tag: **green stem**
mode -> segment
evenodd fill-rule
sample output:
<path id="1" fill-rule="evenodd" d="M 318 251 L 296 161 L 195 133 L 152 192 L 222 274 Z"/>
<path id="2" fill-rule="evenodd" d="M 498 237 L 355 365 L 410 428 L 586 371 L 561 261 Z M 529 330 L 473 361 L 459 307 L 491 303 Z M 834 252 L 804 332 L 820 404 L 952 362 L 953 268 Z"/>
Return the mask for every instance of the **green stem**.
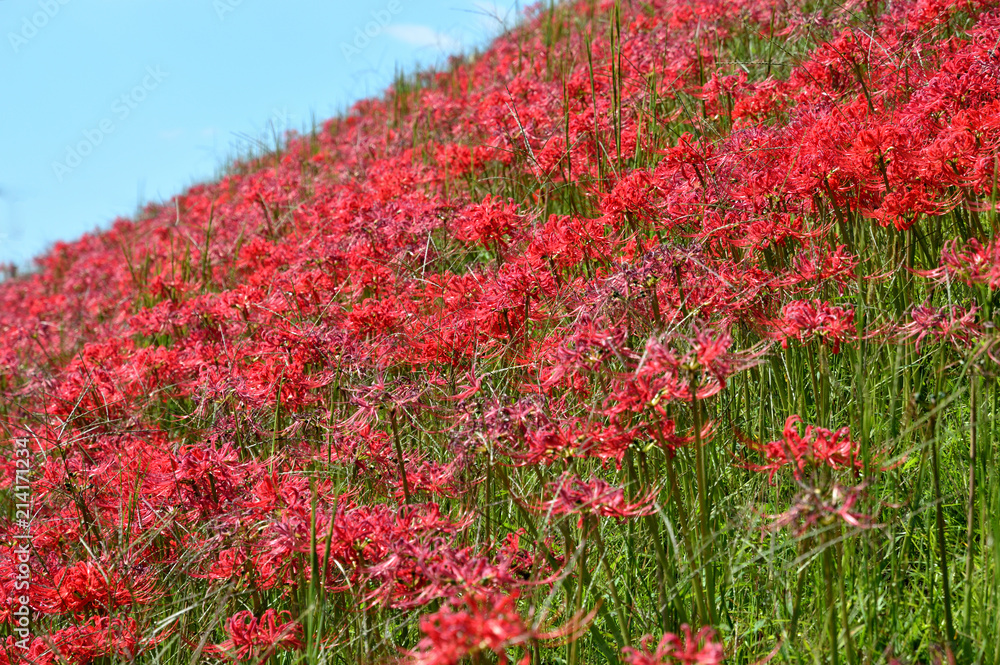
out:
<path id="1" fill-rule="evenodd" d="M 705 597 L 704 586 L 699 567 L 696 562 L 691 542 L 686 513 L 680 495 L 670 453 L 666 455 L 666 465 L 668 476 L 668 481 L 671 489 L 672 501 L 677 508 L 678 516 L 678 522 L 687 557 L 692 570 L 693 585 L 698 612 L 703 621 L 707 623 L 709 618 Z"/>
<path id="2" fill-rule="evenodd" d="M 943 503 L 940 482 L 937 425 L 938 417 L 935 413 L 930 419 L 932 474 L 935 503 L 936 531 L 939 553 L 939 563 L 941 571 L 946 634 L 945 643 L 951 648 L 955 636 L 952 613 L 945 527 L 943 512 Z M 938 365 L 938 374 L 936 383 L 935 398 L 940 394 L 944 371 L 944 348 L 942 344 Z"/>
<path id="3" fill-rule="evenodd" d="M 714 570 L 712 536 L 710 526 L 710 514 L 708 485 L 706 469 L 706 453 L 701 436 L 702 421 L 701 416 L 701 405 L 696 393 L 697 387 L 697 377 L 692 376 L 690 385 L 692 404 L 697 480 L 698 484 L 699 519 L 701 542 L 702 566 L 706 570 L 707 586 L 707 618 L 710 625 L 715 625 Z"/>
<path id="4" fill-rule="evenodd" d="M 970 432 L 969 495 L 967 510 L 967 549 L 965 579 L 966 590 L 964 602 L 964 631 L 971 634 L 972 609 L 972 583 L 974 552 L 975 501 L 976 487 L 976 464 L 978 437 L 978 394 L 977 387 L 978 377 L 973 375 L 970 386 Z"/>
<path id="5" fill-rule="evenodd" d="M 412 503 L 412 498 L 410 492 L 401 443 L 398 429 L 395 409 L 390 409 L 390 420 L 393 433 L 394 442 L 398 465 L 406 504 Z"/>
<path id="6" fill-rule="evenodd" d="M 805 578 L 808 567 L 806 566 L 801 569 L 798 574 L 792 611 L 792 615 L 789 628 L 788 637 L 790 643 L 794 645 L 797 636 L 799 615 L 800 617 L 801 601 L 805 582 Z"/>
<path id="7" fill-rule="evenodd" d="M 825 596 L 827 608 L 827 627 L 830 644 L 831 665 L 838 665 L 839 661 L 838 635 L 836 609 L 836 604 L 834 598 L 834 568 L 831 547 L 828 537 L 824 537 L 825 541 L 822 554 L 822 567 L 825 584 Z"/>
<path id="8" fill-rule="evenodd" d="M 614 575 L 609 563 L 604 544 L 600 531 L 599 525 L 596 520 L 591 520 L 591 530 L 595 537 L 600 563 L 608 580 L 610 590 L 615 607 L 616 614 L 620 625 L 620 630 L 624 644 L 619 644 L 619 648 L 626 646 L 631 646 L 630 633 L 626 619 L 625 610 L 620 598 L 614 578 Z"/>
<path id="9" fill-rule="evenodd" d="M 837 581 L 840 606 L 841 622 L 843 629 L 849 665 L 857 665 L 857 659 L 850 629 L 849 617 L 845 589 L 845 571 L 849 566 L 844 561 L 844 551 L 843 542 L 837 543 L 838 567 Z"/>

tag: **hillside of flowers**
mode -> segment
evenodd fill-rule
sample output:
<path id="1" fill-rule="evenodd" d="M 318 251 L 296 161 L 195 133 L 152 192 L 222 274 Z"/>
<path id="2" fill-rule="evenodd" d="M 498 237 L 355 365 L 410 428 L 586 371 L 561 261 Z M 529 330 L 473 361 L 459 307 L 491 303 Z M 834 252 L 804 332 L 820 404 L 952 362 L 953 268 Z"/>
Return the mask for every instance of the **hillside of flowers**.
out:
<path id="1" fill-rule="evenodd" d="M 238 161 L 222 177 L 45 254 L 26 275 L 7 268 L 0 300 L 0 665 L 149 663 L 646 665 L 802 663 L 890 664 L 1000 663 L 999 330 L 1000 6 L 989 0 L 568 0 L 537 5 L 481 53 L 408 77 L 309 134 L 290 134 L 280 149 Z"/>

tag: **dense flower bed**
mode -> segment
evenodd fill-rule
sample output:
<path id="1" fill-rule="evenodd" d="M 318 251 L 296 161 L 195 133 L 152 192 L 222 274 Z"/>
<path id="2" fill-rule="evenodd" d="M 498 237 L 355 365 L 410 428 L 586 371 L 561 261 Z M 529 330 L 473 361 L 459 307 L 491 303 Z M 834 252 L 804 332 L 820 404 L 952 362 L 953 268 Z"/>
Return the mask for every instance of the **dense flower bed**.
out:
<path id="1" fill-rule="evenodd" d="M 483 53 L 406 79 L 309 136 L 290 135 L 281 150 L 233 165 L 229 175 L 39 257 L 35 271 L 0 283 L 0 369 L 4 514 L 0 520 L 0 618 L 7 636 L 0 663 L 241 662 L 585 663 L 860 662 L 998 662 L 1000 560 L 995 425 L 998 146 L 1000 142 L 1000 13 L 993 2 L 934 0 L 798 4 L 755 0 L 580 1 L 538 6 Z M 15 613 L 24 596 L 32 614 L 28 631 Z M 18 580 L 25 557 L 31 578 L 26 590 Z"/>

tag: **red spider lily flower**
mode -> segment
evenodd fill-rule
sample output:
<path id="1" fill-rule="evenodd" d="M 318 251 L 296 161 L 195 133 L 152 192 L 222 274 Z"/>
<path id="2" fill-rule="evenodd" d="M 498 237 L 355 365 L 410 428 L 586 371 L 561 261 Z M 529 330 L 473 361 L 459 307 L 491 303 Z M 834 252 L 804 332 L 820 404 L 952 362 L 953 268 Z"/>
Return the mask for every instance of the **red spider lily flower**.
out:
<path id="1" fill-rule="evenodd" d="M 240 575 L 245 568 L 248 558 L 242 548 L 235 547 L 223 550 L 219 553 L 217 561 L 213 562 L 207 573 L 190 573 L 192 577 L 213 580 L 227 580 Z"/>
<path id="2" fill-rule="evenodd" d="M 424 635 L 414 650 L 406 654 L 407 665 L 456 665 L 468 657 L 488 652 L 494 653 L 502 664 L 509 663 L 507 650 L 521 646 L 526 653 L 518 664 L 526 665 L 532 661 L 526 646 L 535 641 L 561 639 L 571 641 L 580 637 L 596 614 L 596 610 L 584 616 L 574 616 L 562 627 L 550 632 L 542 632 L 528 625 L 517 612 L 516 603 L 519 595 L 516 591 L 508 595 L 493 591 L 476 590 L 458 599 L 450 599 L 441 610 L 420 619 L 420 628 Z"/>
<path id="3" fill-rule="evenodd" d="M 612 517 L 619 519 L 653 514 L 656 510 L 654 504 L 656 492 L 652 490 L 631 503 L 626 500 L 623 488 L 616 488 L 599 478 L 584 481 L 578 477 L 565 475 L 558 481 L 548 484 L 546 488 L 550 498 L 532 507 L 536 511 L 554 515 L 579 515 L 579 525 L 583 524 L 585 517 L 589 516 Z"/>
<path id="4" fill-rule="evenodd" d="M 686 446 L 697 440 L 693 433 L 686 436 L 678 435 L 676 431 L 676 424 L 674 420 L 668 419 L 661 419 L 642 428 L 643 433 L 652 439 L 671 456 L 675 454 L 677 448 Z M 708 442 L 713 438 L 715 431 L 715 421 L 707 420 L 699 433 L 702 442 Z"/>
<path id="5" fill-rule="evenodd" d="M 537 634 L 525 623 L 516 609 L 517 593 L 507 596 L 490 592 L 473 592 L 459 600 L 453 600 L 436 613 L 423 617 L 420 622 L 420 628 L 424 635 L 416 649 L 408 654 L 407 662 L 413 665 L 456 665 L 465 658 L 487 651 L 495 653 L 501 663 L 508 663 L 507 650 L 513 647 L 522 646 L 537 638 Z M 526 654 L 521 663 L 530 663 L 530 655 Z"/>
<path id="6" fill-rule="evenodd" d="M 732 338 L 727 329 L 715 330 L 704 328 L 699 328 L 694 331 L 693 338 L 688 340 L 689 350 L 679 361 L 680 368 L 698 377 L 699 381 L 707 386 L 713 384 L 718 388 L 715 392 L 709 392 L 708 396 L 725 388 L 727 379 L 734 374 L 749 368 L 758 363 L 763 353 L 762 347 L 741 351 L 730 351 Z M 703 398 L 702 393 L 707 391 L 699 391 L 698 398 Z"/>
<path id="7" fill-rule="evenodd" d="M 148 603 L 154 596 L 152 592 L 153 586 L 147 574 L 133 577 L 127 582 L 113 570 L 103 569 L 101 565 L 92 561 L 76 563 L 55 574 L 56 586 L 55 591 L 61 611 L 76 613 L 91 611 L 107 611 L 117 606 Z"/>
<path id="8" fill-rule="evenodd" d="M 512 201 L 505 201 L 501 198 L 488 195 L 482 203 L 469 205 L 459 216 L 457 220 L 456 237 L 461 240 L 477 242 L 488 248 L 502 251 L 506 249 L 506 238 L 523 227 L 523 220 L 517 213 L 516 204 Z"/>
<path id="9" fill-rule="evenodd" d="M 595 321 L 587 317 L 576 323 L 571 333 L 567 334 L 549 354 L 552 360 L 551 366 L 543 367 L 540 373 L 542 387 L 547 390 L 567 378 L 595 372 L 603 363 L 621 353 L 626 335 L 624 327 L 601 320 Z"/>
<path id="10" fill-rule="evenodd" d="M 930 272 L 959 279 L 970 286 L 974 284 L 984 284 L 991 289 L 996 289 L 1000 284 L 1000 243 L 994 241 L 984 245 L 974 238 L 969 238 L 964 247 L 959 248 L 958 239 L 945 244 L 941 251 L 941 267 L 936 271 Z"/>
<path id="11" fill-rule="evenodd" d="M 790 286 L 812 281 L 819 283 L 835 283 L 841 290 L 849 282 L 855 280 L 855 269 L 858 263 L 858 258 L 848 252 L 844 244 L 832 249 L 827 246 L 815 246 L 805 250 L 796 257 L 793 271 L 789 272 L 787 276 L 778 282 L 778 286 Z"/>
<path id="12" fill-rule="evenodd" d="M 710 398 L 723 390 L 729 377 L 756 364 L 764 353 L 764 346 L 737 352 L 729 351 L 733 339 L 726 330 L 715 330 L 697 327 L 690 336 L 678 340 L 683 352 L 657 338 L 647 340 L 645 351 L 634 372 L 621 376 L 605 403 L 604 413 L 613 419 L 628 411 L 640 411 L 649 406 L 665 417 L 664 405 L 671 401 L 690 401 Z"/>
<path id="13" fill-rule="evenodd" d="M 381 562 L 364 570 L 365 576 L 379 585 L 367 596 L 373 603 L 386 604 L 395 608 L 408 609 L 423 607 L 432 600 L 452 597 L 469 590 L 510 589 L 520 581 L 511 566 L 519 563 L 512 559 L 518 554 L 510 550 L 490 551 L 490 557 L 479 554 L 471 547 L 457 549 L 445 538 L 407 538 L 403 536 L 390 543 L 391 553 Z"/>
<path id="14" fill-rule="evenodd" d="M 601 206 L 605 215 L 617 221 L 623 218 L 635 218 L 644 221 L 652 217 L 653 213 L 649 206 L 649 197 L 650 179 L 649 174 L 643 171 L 634 171 L 621 179 L 615 186 L 612 191 L 602 197 Z"/>
<path id="15" fill-rule="evenodd" d="M 597 422 L 586 419 L 573 419 L 565 423 L 545 422 L 540 428 L 526 431 L 523 437 L 523 446 L 526 450 L 511 449 L 505 452 L 519 465 L 547 463 L 570 457 L 593 457 L 620 461 L 625 451 L 634 439 L 634 433 L 614 426 L 606 427 Z"/>
<path id="16" fill-rule="evenodd" d="M 302 630 L 301 625 L 291 620 L 291 614 L 286 610 L 279 612 L 269 608 L 258 618 L 246 610 L 238 612 L 228 619 L 225 629 L 230 638 L 213 646 L 212 651 L 220 655 L 232 657 L 235 661 L 251 658 L 258 662 L 265 661 L 278 650 L 293 650 L 302 648 L 301 634 Z"/>
<path id="17" fill-rule="evenodd" d="M 941 251 L 940 264 L 938 268 L 927 271 L 914 271 L 919 274 L 939 282 L 946 282 L 950 280 L 958 280 L 970 286 L 977 284 L 984 285 L 993 290 L 1000 286 L 1000 243 L 991 242 L 984 246 L 975 238 L 970 238 L 962 247 L 957 239 L 946 243 Z"/>
<path id="18" fill-rule="evenodd" d="M 0 648 L 0 663 L 6 664 L 19 661 L 8 659 L 8 655 L 21 654 L 24 662 L 34 665 L 55 665 L 65 663 L 87 664 L 100 659 L 119 660 L 133 663 L 146 649 L 167 636 L 151 641 L 142 640 L 137 622 L 133 618 L 124 619 L 99 616 L 73 626 L 59 630 L 47 635 L 38 635 L 33 638 L 25 651 L 15 646 L 14 637 L 8 637 L 4 648 Z"/>
<path id="19" fill-rule="evenodd" d="M 781 341 L 782 346 L 787 348 L 789 339 L 795 339 L 805 344 L 815 338 L 819 338 L 823 344 L 828 344 L 834 354 L 839 353 L 841 342 L 856 338 L 857 332 L 854 323 L 854 313 L 852 309 L 835 306 L 823 301 L 815 300 L 796 300 L 785 305 L 781 318 L 773 322 L 775 329 L 774 336 Z"/>
<path id="20" fill-rule="evenodd" d="M 824 527 L 832 525 L 839 521 L 851 527 L 862 529 L 871 528 L 874 524 L 873 517 L 852 511 L 864 491 L 864 484 L 848 488 L 835 483 L 825 492 L 815 488 L 809 489 L 798 496 L 790 509 L 781 514 L 768 516 L 773 520 L 770 526 L 773 530 L 795 525 L 794 533 L 798 536 L 803 534 L 816 525 Z"/>
<path id="21" fill-rule="evenodd" d="M 683 638 L 672 633 L 665 633 L 653 649 L 653 636 L 645 635 L 640 642 L 641 648 L 623 647 L 624 661 L 627 665 L 679 665 L 688 663 L 700 665 L 716 665 L 724 661 L 725 655 L 722 644 L 715 641 L 715 631 L 706 625 L 693 635 L 691 627 L 686 624 L 681 627 Z"/>
<path id="22" fill-rule="evenodd" d="M 900 328 L 902 339 L 915 339 L 916 349 L 919 350 L 923 340 L 929 337 L 935 341 L 949 343 L 958 348 L 967 347 L 982 334 L 976 322 L 977 306 L 971 305 L 968 309 L 958 306 L 936 308 L 922 305 L 914 307 L 911 313 L 911 321 Z"/>
<path id="23" fill-rule="evenodd" d="M 768 471 L 769 482 L 774 483 L 774 476 L 778 470 L 787 465 L 792 465 L 795 478 L 801 480 L 806 467 L 828 466 L 836 470 L 847 468 L 858 470 L 862 468 L 858 444 L 851 440 L 848 426 L 835 431 L 813 425 L 807 425 L 804 435 L 800 435 L 798 425 L 803 420 L 797 414 L 787 417 L 783 433 L 783 438 L 763 445 L 750 441 L 749 445 L 766 456 L 769 462 L 759 465 L 749 464 L 745 467 L 758 472 Z"/>
<path id="24" fill-rule="evenodd" d="M 444 398 L 450 401 L 462 401 L 476 394 L 481 388 L 482 377 L 476 377 L 474 372 L 471 371 L 466 373 L 466 377 L 468 381 L 467 386 L 460 386 L 461 392 Z"/>

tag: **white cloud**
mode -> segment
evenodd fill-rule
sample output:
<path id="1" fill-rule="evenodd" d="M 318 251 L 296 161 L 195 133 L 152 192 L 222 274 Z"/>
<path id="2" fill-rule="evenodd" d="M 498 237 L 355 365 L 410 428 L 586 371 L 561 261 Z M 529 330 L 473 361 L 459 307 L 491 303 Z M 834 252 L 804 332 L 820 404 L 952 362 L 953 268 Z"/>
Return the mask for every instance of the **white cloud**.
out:
<path id="1" fill-rule="evenodd" d="M 427 25 L 403 24 L 396 24 L 385 27 L 385 32 L 392 37 L 402 42 L 418 47 L 434 47 L 443 51 L 452 52 L 460 50 L 463 46 L 460 42 L 447 34 L 437 31 Z"/>

